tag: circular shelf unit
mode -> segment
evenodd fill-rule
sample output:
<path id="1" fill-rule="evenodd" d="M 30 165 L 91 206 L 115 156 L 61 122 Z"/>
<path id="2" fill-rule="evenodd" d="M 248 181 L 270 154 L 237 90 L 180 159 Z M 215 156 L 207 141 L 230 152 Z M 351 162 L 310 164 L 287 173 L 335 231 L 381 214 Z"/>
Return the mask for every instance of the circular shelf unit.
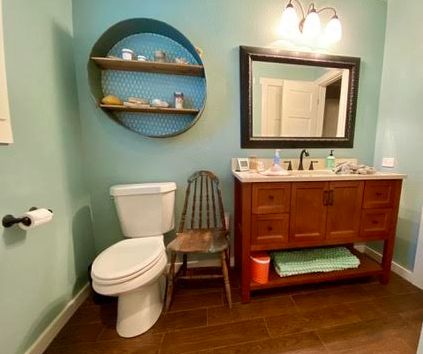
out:
<path id="1" fill-rule="evenodd" d="M 202 61 L 195 48 L 184 35 L 166 23 L 151 19 L 129 19 L 114 25 L 103 34 L 93 47 L 88 66 L 89 82 L 92 94 L 100 108 L 114 120 L 125 127 L 144 136 L 158 138 L 175 136 L 183 133 L 193 126 L 201 116 L 206 100 L 206 78 Z M 137 97 L 152 100 L 157 98 L 170 103 L 170 108 L 134 108 L 101 104 L 101 99 L 108 95 L 118 96 L 124 102 L 130 97 Z M 148 61 L 144 62 L 135 60 L 131 61 L 121 59 L 121 50 L 128 47 L 137 54 L 146 56 Z M 174 109 L 174 92 L 182 92 L 184 96 L 184 109 Z M 166 63 L 154 62 L 154 53 L 158 50 L 163 50 L 168 58 Z M 173 61 L 178 57 L 187 59 L 188 64 L 177 64 Z"/>

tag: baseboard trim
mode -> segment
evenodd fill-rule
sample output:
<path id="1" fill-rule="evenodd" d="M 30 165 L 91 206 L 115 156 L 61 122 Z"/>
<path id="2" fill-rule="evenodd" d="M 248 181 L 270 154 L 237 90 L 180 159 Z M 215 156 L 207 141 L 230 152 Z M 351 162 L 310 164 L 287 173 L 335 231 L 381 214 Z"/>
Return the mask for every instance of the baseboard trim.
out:
<path id="1" fill-rule="evenodd" d="M 401 277 L 415 285 L 414 273 L 401 265 L 393 261 L 392 264 L 392 271 Z M 365 254 L 377 261 L 380 262 L 382 261 L 382 254 L 371 248 L 367 246 L 365 246 L 362 248 L 360 247 L 359 249 L 363 249 Z"/>
<path id="2" fill-rule="evenodd" d="M 47 348 L 57 335 L 60 331 L 66 324 L 76 311 L 88 297 L 91 291 L 90 283 L 87 283 L 77 294 L 74 298 L 72 298 L 62 311 L 58 315 L 50 324 L 41 334 L 38 338 L 32 345 L 24 354 L 42 354 Z"/>

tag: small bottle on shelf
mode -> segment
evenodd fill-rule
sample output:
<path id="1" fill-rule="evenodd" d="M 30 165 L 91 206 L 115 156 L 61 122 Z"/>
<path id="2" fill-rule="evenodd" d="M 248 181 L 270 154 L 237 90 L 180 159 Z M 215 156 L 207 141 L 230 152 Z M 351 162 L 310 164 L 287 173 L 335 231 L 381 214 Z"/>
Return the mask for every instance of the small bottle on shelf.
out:
<path id="1" fill-rule="evenodd" d="M 174 94 L 175 104 L 175 108 L 178 109 L 183 109 L 184 107 L 184 96 L 182 92 L 175 92 Z"/>

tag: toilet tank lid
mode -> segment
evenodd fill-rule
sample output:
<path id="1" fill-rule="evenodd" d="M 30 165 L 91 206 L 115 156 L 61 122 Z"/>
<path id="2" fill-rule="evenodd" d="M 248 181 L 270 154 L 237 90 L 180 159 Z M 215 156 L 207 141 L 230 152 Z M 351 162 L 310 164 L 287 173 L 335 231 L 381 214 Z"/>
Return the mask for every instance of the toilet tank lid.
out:
<path id="1" fill-rule="evenodd" d="M 162 183 L 151 183 L 129 184 L 112 186 L 110 189 L 110 195 L 113 196 L 136 195 L 151 194 L 161 194 L 171 192 L 176 190 L 176 183 L 172 182 L 166 182 Z"/>

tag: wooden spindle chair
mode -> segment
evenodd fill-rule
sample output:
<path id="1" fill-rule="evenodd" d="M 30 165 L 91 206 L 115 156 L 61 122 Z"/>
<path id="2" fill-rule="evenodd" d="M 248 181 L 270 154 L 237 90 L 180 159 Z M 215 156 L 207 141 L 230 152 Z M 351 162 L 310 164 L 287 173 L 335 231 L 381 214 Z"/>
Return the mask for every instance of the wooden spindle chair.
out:
<path id="1" fill-rule="evenodd" d="M 223 278 L 227 301 L 230 308 L 232 307 L 230 283 L 228 274 L 229 248 L 228 234 L 229 234 L 228 226 L 226 221 L 218 178 L 212 172 L 206 171 L 199 171 L 189 177 L 182 214 L 176 238 L 166 247 L 170 251 L 171 263 L 167 281 L 166 300 L 166 306 L 165 310 L 168 311 L 172 301 L 172 296 L 176 285 L 177 279 L 210 279 Z M 222 270 L 222 274 L 217 275 L 193 275 L 187 276 L 187 255 L 196 253 L 220 253 L 220 257 Z M 183 255 L 183 264 L 178 274 L 175 274 L 175 264 L 178 253 Z"/>

